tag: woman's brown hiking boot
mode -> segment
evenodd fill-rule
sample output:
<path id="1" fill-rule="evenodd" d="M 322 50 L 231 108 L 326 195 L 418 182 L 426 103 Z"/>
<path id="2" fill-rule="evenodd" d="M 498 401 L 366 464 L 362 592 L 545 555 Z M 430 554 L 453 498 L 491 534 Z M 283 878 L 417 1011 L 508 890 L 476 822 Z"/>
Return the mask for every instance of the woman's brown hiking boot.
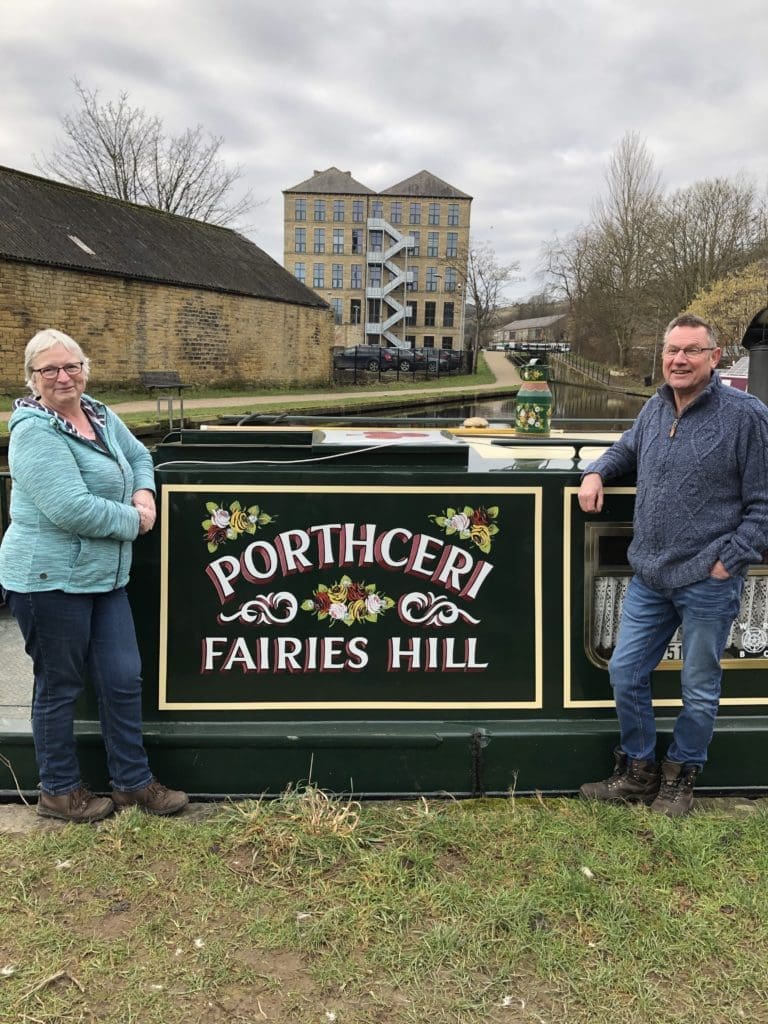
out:
<path id="1" fill-rule="evenodd" d="M 116 809 L 121 810 L 128 807 L 135 806 L 146 813 L 162 816 L 172 815 L 177 813 L 189 804 L 189 797 L 185 792 L 170 789 L 155 779 L 146 786 L 138 790 L 126 792 L 117 790 L 113 791 L 112 796 Z"/>
<path id="2" fill-rule="evenodd" d="M 70 792 L 56 796 L 47 793 L 41 790 L 37 805 L 37 814 L 42 817 L 47 817 L 69 822 L 82 823 L 92 822 L 104 819 L 114 811 L 114 805 L 112 800 L 106 797 L 98 797 L 85 787 L 81 786 Z"/>

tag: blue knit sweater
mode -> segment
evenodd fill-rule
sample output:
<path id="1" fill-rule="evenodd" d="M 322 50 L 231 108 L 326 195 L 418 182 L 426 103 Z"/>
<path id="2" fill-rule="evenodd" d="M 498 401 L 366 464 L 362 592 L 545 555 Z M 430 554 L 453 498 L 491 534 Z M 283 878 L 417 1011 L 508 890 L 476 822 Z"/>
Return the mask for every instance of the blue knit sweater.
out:
<path id="1" fill-rule="evenodd" d="M 605 482 L 636 473 L 637 485 L 634 518 L 634 536 L 629 549 L 629 563 L 642 582 L 655 589 L 681 587 L 706 578 L 719 558 L 731 575 L 745 575 L 750 564 L 759 563 L 768 547 L 768 408 L 754 396 L 722 384 L 716 372 L 707 387 L 678 417 L 672 389 L 665 383 L 643 407 L 632 427 L 584 472 L 597 472 Z"/>
<path id="2" fill-rule="evenodd" d="M 69 422 L 31 398 L 17 400 L 10 421 L 9 463 L 12 479 L 11 522 L 0 547 L 0 586 L 21 593 L 59 589 L 70 593 L 105 592 L 124 585 L 128 581 L 133 542 L 139 531 L 139 514 L 130 501 L 138 489 L 154 489 L 152 459 L 146 448 L 135 438 L 116 415 L 100 403 L 83 394 L 82 400 L 107 449 L 81 436 Z"/>

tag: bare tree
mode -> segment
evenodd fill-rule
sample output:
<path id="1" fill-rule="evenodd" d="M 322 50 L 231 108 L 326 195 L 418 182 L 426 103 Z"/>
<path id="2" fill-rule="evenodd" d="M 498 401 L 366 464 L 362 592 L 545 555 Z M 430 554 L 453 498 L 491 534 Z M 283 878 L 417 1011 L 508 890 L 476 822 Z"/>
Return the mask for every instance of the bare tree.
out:
<path id="1" fill-rule="evenodd" d="M 505 287 L 513 280 L 513 275 L 519 268 L 518 262 L 502 266 L 498 261 L 494 249 L 487 243 L 474 244 L 471 239 L 466 261 L 456 267 L 463 281 L 466 301 L 474 306 L 474 311 L 472 344 L 474 372 L 477 372 L 479 351 L 482 339 L 495 324 L 497 312 L 503 304 L 503 295 Z"/>
<path id="2" fill-rule="evenodd" d="M 250 210 L 254 204 L 250 190 L 238 200 L 231 199 L 231 191 L 243 174 L 241 166 L 229 166 L 218 157 L 224 138 L 207 134 L 199 124 L 175 136 L 165 134 L 162 119 L 130 104 L 128 93 L 122 92 L 117 101 L 101 102 L 97 91 L 91 91 L 74 79 L 81 106 L 75 114 L 62 116 L 63 139 L 56 140 L 52 152 L 35 159 L 36 166 L 43 173 L 88 190 L 219 225 L 230 224 Z"/>
<path id="3" fill-rule="evenodd" d="M 606 193 L 595 203 L 589 227 L 579 229 L 563 241 L 557 239 L 544 249 L 545 272 L 569 301 L 576 337 L 591 335 L 599 355 L 625 367 L 632 342 L 648 321 L 649 286 L 654 276 L 653 243 L 657 239 L 661 194 L 658 175 L 645 145 L 636 133 L 629 132 L 619 143 L 610 160 L 606 173 Z"/>
<path id="4" fill-rule="evenodd" d="M 571 320 L 569 334 L 580 350 L 593 358 L 609 362 L 616 362 L 616 347 L 610 333 L 609 322 L 613 309 L 610 281 L 606 289 L 604 279 L 610 276 L 610 261 L 607 267 L 603 236 L 594 226 L 578 228 L 563 240 L 557 237 L 543 249 L 543 270 L 557 292 L 566 301 Z"/>
<path id="5" fill-rule="evenodd" d="M 677 191 L 665 200 L 660 224 L 661 234 L 656 247 L 658 305 L 673 311 L 685 309 L 702 288 L 744 266 L 757 255 L 761 247 L 765 252 L 766 231 L 754 185 L 743 176 L 732 180 L 724 179 L 703 180 Z"/>
<path id="6" fill-rule="evenodd" d="M 661 199 L 660 179 L 646 146 L 635 132 L 624 135 L 611 159 L 606 176 L 607 194 L 596 204 L 594 219 L 597 236 L 592 284 L 597 293 L 591 297 L 593 301 L 601 294 L 603 300 L 599 305 L 604 334 L 611 339 L 617 352 L 619 365 L 625 367 L 632 342 L 647 320 L 647 303 L 648 287 L 653 278 L 654 266 L 649 258 L 657 232 Z"/>

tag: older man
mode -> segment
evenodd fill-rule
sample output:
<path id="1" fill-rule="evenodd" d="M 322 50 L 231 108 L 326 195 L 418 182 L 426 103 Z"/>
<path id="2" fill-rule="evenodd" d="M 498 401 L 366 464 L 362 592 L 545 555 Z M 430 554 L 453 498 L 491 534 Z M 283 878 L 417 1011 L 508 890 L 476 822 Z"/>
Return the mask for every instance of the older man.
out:
<path id="1" fill-rule="evenodd" d="M 584 797 L 614 802 L 643 802 L 667 816 L 685 815 L 692 808 L 694 781 L 705 764 L 719 706 L 722 656 L 733 620 L 739 611 L 744 579 L 750 564 L 759 562 L 768 546 L 768 408 L 755 397 L 723 385 L 715 369 L 721 356 L 714 329 L 702 319 L 687 314 L 674 319 L 665 331 L 662 368 L 665 382 L 642 409 L 633 426 L 584 473 L 578 498 L 582 511 L 595 514 L 603 508 L 603 483 L 636 472 L 637 482 L 633 539 L 628 552 L 633 572 L 624 603 L 616 646 L 608 667 L 621 731 L 613 775 L 603 781 L 583 784 L 579 793 Z M 656 756 L 656 731 L 650 677 L 678 626 L 682 626 L 682 709 L 676 719 L 671 743 L 660 765 Z"/>

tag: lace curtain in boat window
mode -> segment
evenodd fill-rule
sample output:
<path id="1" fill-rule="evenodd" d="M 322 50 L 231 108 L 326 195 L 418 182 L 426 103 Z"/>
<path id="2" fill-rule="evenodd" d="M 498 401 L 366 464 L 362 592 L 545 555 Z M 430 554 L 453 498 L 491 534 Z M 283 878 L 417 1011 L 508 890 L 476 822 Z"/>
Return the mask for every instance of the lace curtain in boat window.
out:
<path id="1" fill-rule="evenodd" d="M 768 662 L 768 575 L 749 576 L 746 581 L 740 611 L 730 631 L 725 653 L 725 657 L 765 657 Z M 593 596 L 591 642 L 594 653 L 607 661 L 614 650 L 622 607 L 630 577 L 625 575 L 598 577 L 594 579 Z M 670 656 L 679 657 L 681 633 L 677 630 L 670 642 Z"/>

